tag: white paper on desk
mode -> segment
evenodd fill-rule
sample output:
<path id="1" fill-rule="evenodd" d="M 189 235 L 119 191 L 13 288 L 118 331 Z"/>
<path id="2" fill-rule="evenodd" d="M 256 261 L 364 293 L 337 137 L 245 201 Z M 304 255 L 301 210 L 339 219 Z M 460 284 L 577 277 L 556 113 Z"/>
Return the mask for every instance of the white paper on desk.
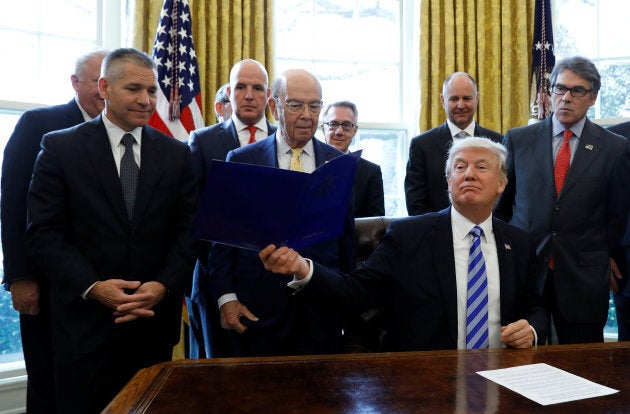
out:
<path id="1" fill-rule="evenodd" d="M 478 374 L 492 381 L 508 388 L 542 405 L 547 405 L 613 394 L 619 391 L 593 382 L 544 363 L 539 363 L 502 369 L 479 371 Z"/>

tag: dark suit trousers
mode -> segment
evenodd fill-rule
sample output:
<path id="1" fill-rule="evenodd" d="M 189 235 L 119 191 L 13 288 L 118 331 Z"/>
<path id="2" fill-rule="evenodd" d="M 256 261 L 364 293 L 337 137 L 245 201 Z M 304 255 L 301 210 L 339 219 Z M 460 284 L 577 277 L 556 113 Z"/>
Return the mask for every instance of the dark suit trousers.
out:
<path id="1" fill-rule="evenodd" d="M 561 314 L 558 308 L 556 297 L 556 290 L 554 280 L 554 272 L 551 270 L 547 270 L 547 276 L 545 286 L 543 292 L 543 299 L 545 307 L 549 313 L 558 338 L 558 344 L 565 344 L 595 343 L 604 341 L 603 332 L 604 326 L 599 324 L 577 323 L 567 321 Z"/>
<path id="2" fill-rule="evenodd" d="M 20 315 L 20 326 L 23 352 L 28 376 L 27 389 L 27 413 L 32 414 L 47 414 L 56 413 L 55 406 L 55 399 L 52 338 L 51 332 L 48 288 L 42 287 L 40 291 L 40 311 L 38 315 Z"/>
<path id="3" fill-rule="evenodd" d="M 136 335 L 133 328 L 129 329 L 123 329 L 119 330 L 95 351 L 85 354 L 73 354 L 55 353 L 55 362 L 57 389 L 58 412 L 66 414 L 83 414 L 100 413 L 139 369 L 172 359 L 172 346 L 163 344 L 155 345 L 147 345 L 146 341 Z"/>

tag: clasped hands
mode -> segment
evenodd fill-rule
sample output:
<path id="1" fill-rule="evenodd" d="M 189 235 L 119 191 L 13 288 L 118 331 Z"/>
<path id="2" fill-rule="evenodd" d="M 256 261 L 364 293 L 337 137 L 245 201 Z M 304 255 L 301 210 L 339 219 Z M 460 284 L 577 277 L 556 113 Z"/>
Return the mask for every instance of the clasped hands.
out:
<path id="1" fill-rule="evenodd" d="M 115 323 L 122 323 L 131 321 L 141 318 L 146 318 L 153 317 L 156 313 L 151 309 L 165 297 L 167 290 L 165 286 L 161 283 L 156 281 L 151 281 L 143 283 L 139 281 L 131 281 L 119 279 L 109 279 L 95 284 L 90 290 L 87 296 L 114 310 L 113 315 L 116 316 Z"/>

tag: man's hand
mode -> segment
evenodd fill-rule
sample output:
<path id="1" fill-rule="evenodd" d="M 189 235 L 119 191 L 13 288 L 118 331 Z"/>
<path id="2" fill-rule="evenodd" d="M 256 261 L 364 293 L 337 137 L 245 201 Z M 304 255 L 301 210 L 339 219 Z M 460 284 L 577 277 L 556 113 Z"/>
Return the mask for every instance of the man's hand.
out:
<path id="1" fill-rule="evenodd" d="M 87 296 L 114 310 L 114 315 L 117 316 L 114 323 L 121 323 L 131 321 L 141 317 L 153 317 L 155 312 L 150 309 L 161 301 L 166 293 L 166 288 L 161 283 L 152 281 L 142 284 L 138 281 L 128 281 L 120 279 L 109 279 L 95 284 L 89 292 Z M 130 294 L 126 293 L 125 290 L 136 291 Z"/>
<path id="2" fill-rule="evenodd" d="M 522 319 L 502 327 L 501 328 L 500 342 L 514 348 L 528 348 L 532 347 L 535 339 L 533 331 L 527 320 Z"/>
<path id="3" fill-rule="evenodd" d="M 167 290 L 165 286 L 161 283 L 156 281 L 150 281 L 140 285 L 134 294 L 128 295 L 127 302 L 118 306 L 113 315 L 118 316 L 114 322 L 121 323 L 137 319 L 139 317 L 153 317 L 155 312 L 151 309 L 160 302 L 165 297 Z"/>
<path id="4" fill-rule="evenodd" d="M 623 277 L 614 259 L 610 258 L 611 269 L 610 280 L 610 290 L 614 293 L 618 293 L 619 291 L 619 286 L 617 282 L 617 280 L 621 280 Z"/>
<path id="5" fill-rule="evenodd" d="M 298 279 L 304 279 L 308 274 L 310 270 L 309 263 L 294 250 L 285 246 L 278 248 L 274 245 L 270 244 L 258 253 L 264 265 L 265 269 L 278 274 L 293 275 Z"/>
<path id="6" fill-rule="evenodd" d="M 240 318 L 244 317 L 253 322 L 256 322 L 260 319 L 250 312 L 247 307 L 237 300 L 235 301 L 230 301 L 223 304 L 220 309 L 221 319 L 221 325 L 224 329 L 231 330 L 235 330 L 240 333 L 246 332 L 247 327 L 240 322 Z"/>
<path id="7" fill-rule="evenodd" d="M 35 280 L 25 279 L 11 282 L 10 286 L 10 290 L 12 298 L 13 308 L 21 314 L 30 315 L 37 315 L 39 312 L 39 297 L 40 293 L 38 284 Z"/>

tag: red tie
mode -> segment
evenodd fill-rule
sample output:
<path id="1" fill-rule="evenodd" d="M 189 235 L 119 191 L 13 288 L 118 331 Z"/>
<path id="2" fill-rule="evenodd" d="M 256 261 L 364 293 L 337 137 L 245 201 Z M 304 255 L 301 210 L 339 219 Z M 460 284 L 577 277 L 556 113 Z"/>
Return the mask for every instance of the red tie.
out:
<path id="1" fill-rule="evenodd" d="M 248 144 L 254 143 L 256 142 L 255 135 L 257 128 L 255 125 L 250 125 L 246 127 L 249 130 L 250 134 L 250 138 L 248 142 Z"/>
<path id="2" fill-rule="evenodd" d="M 556 191 L 557 195 L 559 195 L 563 186 L 570 165 L 571 149 L 570 151 L 569 141 L 573 134 L 570 130 L 566 129 L 563 134 L 563 141 L 559 150 L 556 156 L 556 159 L 554 171 L 554 176 Z"/>

